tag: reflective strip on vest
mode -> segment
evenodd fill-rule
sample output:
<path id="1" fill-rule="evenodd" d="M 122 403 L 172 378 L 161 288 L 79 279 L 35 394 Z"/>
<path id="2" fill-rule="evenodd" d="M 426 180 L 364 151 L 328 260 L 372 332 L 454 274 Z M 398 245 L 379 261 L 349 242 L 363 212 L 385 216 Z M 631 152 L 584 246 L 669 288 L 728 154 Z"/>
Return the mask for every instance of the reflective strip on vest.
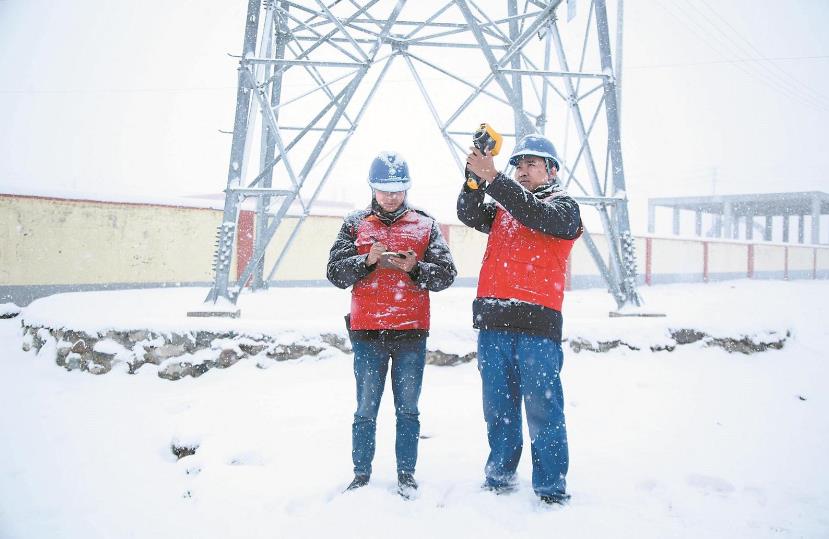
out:
<path id="1" fill-rule="evenodd" d="M 408 274 L 398 269 L 378 268 L 353 285 L 350 322 L 352 330 L 367 330 L 390 329 L 394 330 L 429 329 L 430 307 L 428 290 L 418 287 Z M 414 251 L 419 262 L 423 259 L 431 237 L 432 220 L 414 211 L 410 210 L 389 226 L 382 223 L 376 215 L 371 214 L 360 222 L 356 235 L 356 246 L 359 254 L 367 254 L 375 241 L 385 244 L 389 251 Z"/>

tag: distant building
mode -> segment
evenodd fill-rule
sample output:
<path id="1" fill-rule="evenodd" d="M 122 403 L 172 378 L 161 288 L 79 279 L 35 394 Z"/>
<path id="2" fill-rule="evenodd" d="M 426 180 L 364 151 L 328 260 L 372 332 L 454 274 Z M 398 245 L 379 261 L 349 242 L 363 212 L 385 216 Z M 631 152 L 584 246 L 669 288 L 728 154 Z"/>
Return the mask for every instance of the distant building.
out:
<path id="1" fill-rule="evenodd" d="M 694 232 L 696 236 L 707 236 L 716 238 L 753 240 L 755 230 L 761 233 L 763 241 L 772 241 L 774 229 L 782 227 L 782 241 L 787 243 L 791 241 L 790 227 L 792 218 L 797 218 L 797 243 L 806 243 L 806 228 L 808 219 L 809 235 L 809 244 L 820 244 L 821 216 L 829 214 L 829 193 L 813 191 L 807 192 L 677 197 L 653 198 L 648 200 L 648 233 L 656 233 L 655 216 L 657 207 L 671 208 L 673 215 L 672 233 L 680 236 L 681 211 L 694 212 Z M 775 227 L 775 220 L 782 221 L 781 227 Z M 710 223 L 704 228 L 705 219 Z"/>

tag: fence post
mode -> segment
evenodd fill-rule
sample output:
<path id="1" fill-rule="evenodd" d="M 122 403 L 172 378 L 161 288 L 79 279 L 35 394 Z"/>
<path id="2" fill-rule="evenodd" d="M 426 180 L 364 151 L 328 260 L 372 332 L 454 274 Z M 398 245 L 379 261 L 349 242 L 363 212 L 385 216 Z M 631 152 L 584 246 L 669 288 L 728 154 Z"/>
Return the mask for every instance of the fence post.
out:
<path id="1" fill-rule="evenodd" d="M 709 244 L 707 241 L 703 241 L 703 282 L 708 283 L 709 281 Z"/>
<path id="2" fill-rule="evenodd" d="M 813 248 L 813 274 L 812 276 L 813 280 L 817 279 L 817 248 Z"/>

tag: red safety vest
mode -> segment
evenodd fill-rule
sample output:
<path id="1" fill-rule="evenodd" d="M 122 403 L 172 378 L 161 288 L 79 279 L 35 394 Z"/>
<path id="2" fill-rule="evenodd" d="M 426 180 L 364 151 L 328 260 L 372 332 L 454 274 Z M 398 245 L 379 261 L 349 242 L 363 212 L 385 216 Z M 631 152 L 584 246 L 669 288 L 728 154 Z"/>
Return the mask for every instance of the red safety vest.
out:
<path id="1" fill-rule="evenodd" d="M 390 329 L 395 330 L 429 330 L 430 306 L 428 290 L 420 288 L 406 273 L 396 269 L 378 268 L 353 285 L 350 324 L 352 330 L 369 330 Z M 418 261 L 422 260 L 429 244 L 432 227 L 432 220 L 410 209 L 388 227 L 373 213 L 360 222 L 356 236 L 356 246 L 359 254 L 367 254 L 375 240 L 384 243 L 390 251 L 404 251 L 411 249 L 415 252 Z"/>
<path id="2" fill-rule="evenodd" d="M 563 239 L 540 232 L 523 225 L 498 203 L 497 210 L 491 228 L 478 282 L 477 297 L 484 298 L 515 299 L 561 311 L 564 293 L 567 260 L 575 239 Z M 544 201 L 549 201 L 555 197 L 549 197 Z"/>

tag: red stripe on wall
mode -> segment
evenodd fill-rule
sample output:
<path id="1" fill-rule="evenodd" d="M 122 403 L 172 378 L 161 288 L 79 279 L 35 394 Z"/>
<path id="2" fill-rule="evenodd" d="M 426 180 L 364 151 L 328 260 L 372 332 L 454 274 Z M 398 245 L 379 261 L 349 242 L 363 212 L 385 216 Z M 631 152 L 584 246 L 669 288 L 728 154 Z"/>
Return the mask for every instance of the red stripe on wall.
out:
<path id="1" fill-rule="evenodd" d="M 247 210 L 241 210 L 239 216 L 237 230 L 237 266 L 236 279 L 239 279 L 249 263 L 253 253 L 255 212 Z"/>
<path id="2" fill-rule="evenodd" d="M 708 242 L 703 242 L 703 281 L 707 283 L 709 280 L 709 246 Z"/>
<path id="3" fill-rule="evenodd" d="M 645 282 L 649 287 L 652 283 L 652 238 L 645 238 Z"/>
<path id="4" fill-rule="evenodd" d="M 750 243 L 747 247 L 747 278 L 754 278 L 754 268 L 755 262 L 754 245 Z"/>

